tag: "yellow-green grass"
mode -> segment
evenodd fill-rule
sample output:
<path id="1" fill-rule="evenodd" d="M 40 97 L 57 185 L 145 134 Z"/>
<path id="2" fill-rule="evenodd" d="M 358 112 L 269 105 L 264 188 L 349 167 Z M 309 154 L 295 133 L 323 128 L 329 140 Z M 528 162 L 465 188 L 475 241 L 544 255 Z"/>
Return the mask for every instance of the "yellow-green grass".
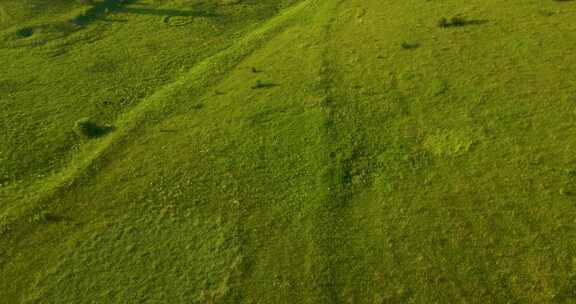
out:
<path id="1" fill-rule="evenodd" d="M 0 2 L 0 12 L 15 12 L 2 21 L 0 97 L 0 164 L 2 225 L 0 239 L 0 302 L 21 303 L 572 303 L 576 297 L 576 127 L 576 55 L 576 1 L 435 1 L 333 0 L 209 2 L 165 0 L 107 4 L 115 5 L 97 18 L 77 25 L 77 15 L 91 15 L 91 7 L 63 0 L 51 10 L 33 11 L 43 1 Z M 75 136 L 74 123 L 85 116 L 113 130 L 95 139 Z M 439 27 L 439 19 L 464 16 L 465 26 Z"/>

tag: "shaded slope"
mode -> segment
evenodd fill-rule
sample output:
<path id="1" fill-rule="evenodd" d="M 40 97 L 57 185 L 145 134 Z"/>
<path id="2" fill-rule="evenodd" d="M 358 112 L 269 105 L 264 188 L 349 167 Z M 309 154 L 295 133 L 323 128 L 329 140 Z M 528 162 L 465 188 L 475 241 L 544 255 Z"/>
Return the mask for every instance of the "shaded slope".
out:
<path id="1" fill-rule="evenodd" d="M 87 143 L 75 149 L 79 151 L 73 155 L 68 164 L 59 170 L 47 176 L 39 175 L 40 180 L 30 185 L 16 185 L 4 188 L 2 194 L 9 203 L 2 205 L 8 228 L 15 219 L 28 217 L 42 207 L 43 202 L 48 201 L 54 196 L 59 195 L 61 189 L 69 187 L 84 174 L 89 174 L 91 167 L 97 166 L 96 161 L 113 145 L 120 144 L 119 141 L 132 131 L 136 126 L 147 120 L 159 119 L 151 116 L 158 115 L 170 115 L 171 105 L 174 101 L 175 95 L 191 91 L 195 94 L 200 94 L 221 78 L 243 58 L 265 41 L 286 26 L 286 22 L 305 7 L 300 5 L 269 21 L 240 39 L 232 46 L 205 59 L 197 64 L 183 76 L 164 86 L 129 110 L 119 116 L 115 124 L 122 125 L 122 128 L 101 140 Z"/>
<path id="2" fill-rule="evenodd" d="M 86 116 L 102 124 L 111 123 L 163 86 L 169 84 L 201 61 L 231 46 L 236 39 L 259 27 L 265 21 L 296 1 L 290 0 L 253 2 L 240 5 L 221 5 L 215 0 L 196 3 L 164 2 L 160 3 L 143 1 L 123 6 L 165 12 L 157 15 L 144 15 L 132 12 L 115 11 L 107 13 L 106 20 L 97 19 L 87 25 L 79 26 L 69 20 L 81 13 L 81 7 L 68 3 L 74 9 L 69 11 L 55 4 L 51 4 L 62 16 L 37 8 L 41 16 L 18 19 L 18 25 L 1 32 L 0 63 L 2 70 L 0 77 L 0 174 L 0 196 L 7 197 L 8 203 L 0 202 L 0 211 L 18 204 L 9 202 L 37 192 L 46 178 L 62 170 L 71 160 L 85 142 L 74 136 L 73 123 Z M 0 3 L 10 15 L 40 1 Z M 174 11 L 214 11 L 218 16 L 169 16 L 167 9 Z"/>

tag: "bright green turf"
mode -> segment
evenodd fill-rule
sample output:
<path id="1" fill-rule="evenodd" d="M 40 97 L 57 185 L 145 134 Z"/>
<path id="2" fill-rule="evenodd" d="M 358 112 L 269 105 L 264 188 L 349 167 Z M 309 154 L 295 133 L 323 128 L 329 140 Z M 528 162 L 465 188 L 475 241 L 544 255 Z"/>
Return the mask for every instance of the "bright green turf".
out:
<path id="1" fill-rule="evenodd" d="M 147 0 L 124 4 L 107 0 L 116 7 L 103 18 L 90 19 L 95 10 L 71 0 L 0 0 L 0 303 L 576 303 L 576 1 L 435 0 L 262 0 L 224 1 Z M 97 139 L 82 139 L 74 133 L 74 123 L 85 116 L 115 130 Z M 440 28 L 437 21 L 459 15 L 479 22 L 462 27 Z M 420 45 L 414 49 L 403 49 L 403 43 Z"/>

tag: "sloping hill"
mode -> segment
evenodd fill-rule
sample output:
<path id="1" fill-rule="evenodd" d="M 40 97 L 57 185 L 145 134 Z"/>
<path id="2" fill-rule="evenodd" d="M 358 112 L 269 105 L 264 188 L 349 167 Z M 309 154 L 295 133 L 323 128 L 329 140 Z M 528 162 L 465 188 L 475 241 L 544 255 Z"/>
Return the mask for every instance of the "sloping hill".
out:
<path id="1" fill-rule="evenodd" d="M 576 5 L 570 1 L 428 1 L 338 0 L 266 1 L 94 1 L 90 6 L 62 0 L 49 7 L 44 0 L 1 2 L 0 67 L 0 142 L 0 303 L 322 303 L 571 303 L 576 297 L 575 231 L 576 199 L 576 67 Z M 86 116 L 108 131 L 94 139 L 74 134 L 74 123 Z"/>

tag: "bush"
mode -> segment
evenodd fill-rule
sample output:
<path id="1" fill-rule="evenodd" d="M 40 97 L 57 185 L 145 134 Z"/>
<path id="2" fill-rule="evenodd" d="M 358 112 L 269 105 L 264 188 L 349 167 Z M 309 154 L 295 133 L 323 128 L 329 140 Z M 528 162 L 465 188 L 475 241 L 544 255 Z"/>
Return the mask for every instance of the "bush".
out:
<path id="1" fill-rule="evenodd" d="M 260 81 L 262 80 L 257 80 L 255 84 L 252 86 L 250 87 L 253 89 L 260 89 L 271 88 L 277 86 L 277 84 L 266 82 Z"/>
<path id="2" fill-rule="evenodd" d="M 410 50 L 418 48 L 420 45 L 419 43 L 413 42 L 403 42 L 401 45 L 402 49 L 406 50 Z"/>
<path id="3" fill-rule="evenodd" d="M 33 214 L 28 218 L 28 222 L 32 224 L 41 224 L 49 222 L 52 217 L 52 216 L 49 212 L 45 211 L 40 211 Z"/>
<path id="4" fill-rule="evenodd" d="M 104 135 L 109 132 L 111 128 L 107 126 L 101 126 L 87 118 L 83 118 L 75 122 L 74 127 L 74 132 L 79 136 L 86 138 L 95 138 Z"/>
<path id="5" fill-rule="evenodd" d="M 456 16 L 455 16 L 449 19 L 445 18 L 441 18 L 438 23 L 438 26 L 443 28 L 452 27 L 459 27 L 471 24 L 471 22 L 467 21 L 464 17 Z"/>
<path id="6" fill-rule="evenodd" d="M 450 23 L 453 26 L 463 26 L 467 24 L 467 21 L 462 17 L 456 16 L 451 18 Z"/>
<path id="7" fill-rule="evenodd" d="M 255 89 L 266 87 L 265 86 L 265 85 L 261 80 L 257 80 L 255 84 L 250 88 Z"/>
<path id="8" fill-rule="evenodd" d="M 439 20 L 438 25 L 440 27 L 448 27 L 449 25 L 447 18 L 444 18 L 444 17 Z"/>

